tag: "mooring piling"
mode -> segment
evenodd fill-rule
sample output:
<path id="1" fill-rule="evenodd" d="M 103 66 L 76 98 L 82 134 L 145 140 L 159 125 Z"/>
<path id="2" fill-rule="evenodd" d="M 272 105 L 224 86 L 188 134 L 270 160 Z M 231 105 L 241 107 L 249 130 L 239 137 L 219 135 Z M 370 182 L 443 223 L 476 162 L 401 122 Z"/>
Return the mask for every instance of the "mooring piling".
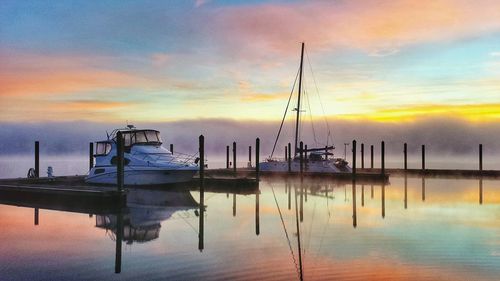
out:
<path id="1" fill-rule="evenodd" d="M 364 143 L 361 143 L 361 168 L 364 169 Z"/>
<path id="2" fill-rule="evenodd" d="M 89 144 L 89 170 L 93 168 L 94 164 L 94 154 L 93 156 L 94 148 L 94 144 L 95 143 L 91 142 Z"/>
<path id="3" fill-rule="evenodd" d="M 291 143 L 288 143 L 288 171 L 290 174 L 291 170 Z"/>
<path id="4" fill-rule="evenodd" d="M 404 151 L 403 149 L 404 155 L 404 170 L 407 171 L 407 143 L 404 143 Z"/>
<path id="5" fill-rule="evenodd" d="M 303 158 L 303 143 L 301 140 L 300 145 L 300 155 L 299 153 L 300 157 L 300 174 L 302 177 L 303 173 L 303 161 L 304 163 Z"/>
<path id="6" fill-rule="evenodd" d="M 35 177 L 38 178 L 40 174 L 39 159 L 39 141 L 35 141 L 35 173 Z"/>
<path id="7" fill-rule="evenodd" d="M 481 144 L 479 144 L 479 170 L 482 171 L 483 169 L 483 145 Z"/>
<path id="8" fill-rule="evenodd" d="M 375 168 L 374 167 L 374 147 L 372 144 L 370 147 L 370 151 L 371 165 L 371 169 Z"/>
<path id="9" fill-rule="evenodd" d="M 304 147 L 305 151 L 304 149 L 304 159 L 307 163 L 308 155 L 308 150 L 307 152 L 308 148 L 307 143 Z"/>
<path id="10" fill-rule="evenodd" d="M 122 132 L 118 131 L 116 135 L 117 147 L 116 157 L 117 161 L 116 166 L 117 164 L 117 188 L 119 192 L 123 192 L 124 182 L 124 142 Z"/>
<path id="11" fill-rule="evenodd" d="M 356 174 L 356 142 L 357 144 L 356 140 L 353 140 L 352 143 L 352 168 L 353 180 Z"/>
<path id="12" fill-rule="evenodd" d="M 421 148 L 422 157 L 421 155 L 422 161 L 422 171 L 425 171 L 425 145 L 422 145 Z"/>
<path id="13" fill-rule="evenodd" d="M 204 140 L 204 136 L 200 134 L 199 139 L 199 154 L 200 158 L 199 171 L 199 178 L 200 180 L 199 185 L 200 191 L 199 214 L 199 239 L 199 243 L 198 248 L 200 252 L 204 249 L 204 177 L 205 167 L 204 163 L 205 161 Z M 229 149 L 229 145 L 227 148 Z"/>
<path id="14" fill-rule="evenodd" d="M 259 160 L 260 162 L 260 138 L 256 138 L 255 151 L 255 164 L 256 180 L 258 183 L 260 176 L 260 165 Z"/>
<path id="15" fill-rule="evenodd" d="M 248 167 L 251 168 L 252 164 L 252 148 L 250 145 L 248 148 Z"/>
<path id="16" fill-rule="evenodd" d="M 174 149 L 173 144 L 170 144 L 170 150 L 171 154 L 174 154 Z"/>
<path id="17" fill-rule="evenodd" d="M 199 137 L 199 170 L 200 188 L 200 192 L 203 191 L 204 191 L 204 180 L 205 164 L 204 166 L 205 160 L 204 141 L 204 137 L 205 136 L 201 135 Z"/>
<path id="18" fill-rule="evenodd" d="M 228 146 L 226 146 L 226 169 L 229 169 L 230 167 L 230 147 Z"/>
<path id="19" fill-rule="evenodd" d="M 237 169 L 236 160 L 236 142 L 233 142 L 233 170 L 236 176 L 236 167 Z"/>
<path id="20" fill-rule="evenodd" d="M 385 143 L 383 140 L 381 143 L 381 174 L 384 175 L 385 175 Z"/>
<path id="21" fill-rule="evenodd" d="M 288 161 L 288 150 L 286 145 L 285 148 L 285 161 Z"/>

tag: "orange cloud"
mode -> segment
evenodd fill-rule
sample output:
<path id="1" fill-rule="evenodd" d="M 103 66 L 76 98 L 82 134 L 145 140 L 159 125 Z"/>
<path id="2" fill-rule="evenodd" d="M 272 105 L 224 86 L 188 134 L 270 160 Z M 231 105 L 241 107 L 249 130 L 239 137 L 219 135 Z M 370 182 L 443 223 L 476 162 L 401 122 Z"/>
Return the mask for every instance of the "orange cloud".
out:
<path id="1" fill-rule="evenodd" d="M 309 1 L 292 4 L 271 4 L 234 6 L 218 9 L 216 20 L 222 30 L 226 30 L 222 35 L 233 42 L 239 39 L 246 44 L 260 48 L 265 45 L 279 52 L 288 51 L 296 52 L 298 41 L 307 41 L 314 48 L 351 47 L 362 49 L 374 55 L 389 54 L 397 51 L 400 46 L 436 40 L 452 40 L 500 30 L 500 1 L 486 0 L 476 4 L 466 0 L 447 0 L 425 1 L 408 0 L 394 1 L 359 1 Z"/>

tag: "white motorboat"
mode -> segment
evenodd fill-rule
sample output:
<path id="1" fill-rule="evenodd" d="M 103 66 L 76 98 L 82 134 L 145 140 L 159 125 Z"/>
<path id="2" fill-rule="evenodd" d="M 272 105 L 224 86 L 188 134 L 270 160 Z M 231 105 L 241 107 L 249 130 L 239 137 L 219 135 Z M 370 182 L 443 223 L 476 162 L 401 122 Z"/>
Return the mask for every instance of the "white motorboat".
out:
<path id="1" fill-rule="evenodd" d="M 277 135 L 271 155 L 267 158 L 265 162 L 260 163 L 260 170 L 263 172 L 288 172 L 290 167 L 290 171 L 295 172 L 300 171 L 300 154 L 303 153 L 303 168 L 305 172 L 312 173 L 347 173 L 352 171 L 345 159 L 341 158 L 335 158 L 333 152 L 335 148 L 332 143 L 328 143 L 330 132 L 328 132 L 327 140 L 326 144 L 318 148 L 307 148 L 307 146 L 301 149 L 298 144 L 300 138 L 301 118 L 301 112 L 304 112 L 301 108 L 301 98 L 304 94 L 303 83 L 303 70 L 304 48 L 304 43 L 302 43 L 300 65 L 298 75 L 298 82 L 297 105 L 294 111 L 296 111 L 295 128 L 294 148 L 289 149 L 294 149 L 293 152 L 289 151 L 290 159 L 282 159 L 272 158 L 281 133 L 288 109 L 293 93 L 293 88 L 290 95 L 280 127 L 278 131 Z M 313 137 L 316 141 L 316 136 Z"/>
<path id="2" fill-rule="evenodd" d="M 175 154 L 163 147 L 159 131 L 148 129 L 137 129 L 130 124 L 127 128 L 114 130 L 106 141 L 97 141 L 95 147 L 95 166 L 89 171 L 89 175 L 85 179 L 87 183 L 110 184 L 116 184 L 117 180 L 117 147 L 116 136 L 117 132 L 121 132 L 124 140 L 124 185 L 152 185 L 187 182 L 191 180 L 198 170 L 198 159 L 195 155 Z"/>

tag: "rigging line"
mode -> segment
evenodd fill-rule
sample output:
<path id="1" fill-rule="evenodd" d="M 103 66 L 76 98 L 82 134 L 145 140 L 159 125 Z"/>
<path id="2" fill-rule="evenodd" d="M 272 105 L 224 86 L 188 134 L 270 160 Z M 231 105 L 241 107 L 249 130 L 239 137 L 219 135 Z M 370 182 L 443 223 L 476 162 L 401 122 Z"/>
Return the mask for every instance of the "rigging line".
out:
<path id="1" fill-rule="evenodd" d="M 304 95 L 306 98 L 307 103 L 309 111 L 309 115 L 312 129 L 313 137 L 315 144 L 315 146 L 318 146 L 318 142 L 319 143 L 316 136 L 314 124 L 312 116 L 312 112 L 311 108 L 310 103 L 308 92 L 306 92 L 305 90 Z"/>
<path id="2" fill-rule="evenodd" d="M 288 243 L 289 248 L 292 255 L 292 258 L 298 275 L 300 276 L 300 275 L 296 259 L 295 258 L 295 257 L 291 243 L 286 227 L 281 210 L 278 203 L 274 189 L 272 184 L 270 183 L 271 188 L 273 193 L 274 199 L 279 213 L 280 217 L 285 233 Z"/>
<path id="3" fill-rule="evenodd" d="M 272 158 L 273 155 L 279 138 L 288 110 L 292 96 L 293 96 L 293 91 L 294 91 L 297 80 L 299 74 L 299 70 L 297 70 L 297 72 L 289 98 L 287 104 L 283 117 L 281 122 L 280 127 L 275 140 L 272 152 L 269 158 Z"/>
<path id="4" fill-rule="evenodd" d="M 306 56 L 311 72 L 311 73 L 318 97 L 322 111 L 325 123 L 328 131 L 327 144 L 328 146 L 328 139 L 331 138 L 332 144 L 333 146 L 333 136 L 331 136 L 330 132 L 331 132 L 329 124 L 327 120 L 325 112 L 322 101 L 320 96 L 319 91 L 315 77 L 310 60 L 308 54 L 307 49 L 304 51 L 306 52 Z"/>

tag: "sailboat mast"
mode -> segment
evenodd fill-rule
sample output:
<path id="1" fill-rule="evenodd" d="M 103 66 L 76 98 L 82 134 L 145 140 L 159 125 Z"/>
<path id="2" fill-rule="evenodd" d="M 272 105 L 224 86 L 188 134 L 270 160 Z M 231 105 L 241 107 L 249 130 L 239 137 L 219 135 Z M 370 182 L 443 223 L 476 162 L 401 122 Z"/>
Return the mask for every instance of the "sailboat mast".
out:
<path id="1" fill-rule="evenodd" d="M 299 72 L 299 77 L 298 96 L 297 105 L 296 112 L 297 110 L 296 116 L 295 137 L 295 149 L 294 156 L 296 156 L 298 152 L 298 136 L 299 130 L 300 110 L 300 106 L 302 87 L 303 66 L 304 46 L 304 42 L 302 42 L 301 52 L 301 56 Z"/>

